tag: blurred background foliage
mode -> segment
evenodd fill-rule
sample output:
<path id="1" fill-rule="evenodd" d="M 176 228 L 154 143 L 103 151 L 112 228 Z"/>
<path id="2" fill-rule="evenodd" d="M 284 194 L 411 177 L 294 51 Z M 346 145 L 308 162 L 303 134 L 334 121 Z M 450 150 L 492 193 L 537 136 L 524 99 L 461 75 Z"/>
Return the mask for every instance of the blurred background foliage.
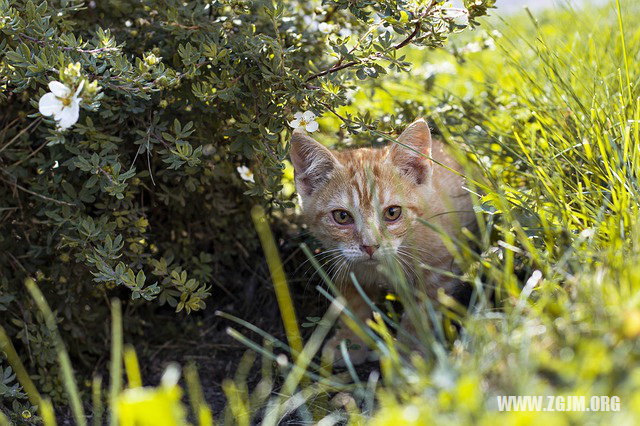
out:
<path id="1" fill-rule="evenodd" d="M 371 337 L 381 357 L 380 372 L 364 381 L 353 370 L 334 373 L 313 362 L 303 362 L 303 374 L 278 354 L 287 350 L 272 337 L 253 343 L 234 330 L 229 333 L 263 355 L 263 381 L 253 390 L 244 382 L 254 358 L 245 357 L 234 380 L 224 382 L 229 405 L 222 415 L 229 423 L 264 420 L 265 412 L 285 421 L 292 413 L 306 421 L 394 424 L 518 424 L 633 423 L 640 414 L 640 300 L 638 207 L 640 162 L 639 29 L 640 5 L 630 0 L 590 8 L 557 10 L 482 21 L 482 26 L 444 41 L 444 34 L 464 28 L 457 15 L 440 17 L 442 31 L 411 39 L 412 48 L 394 49 L 418 27 L 421 17 L 404 12 L 409 2 L 327 2 L 284 9 L 269 3 L 211 3 L 205 11 L 176 3 L 160 9 L 143 2 L 140 10 L 123 1 L 79 9 L 74 2 L 61 3 L 59 17 L 22 2 L 0 2 L 5 18 L 21 13 L 50 16 L 31 31 L 6 29 L 10 19 L 4 19 L 0 83 L 5 89 L 3 138 L 0 142 L 2 212 L 0 298 L 3 324 L 25 355 L 42 392 L 62 401 L 67 395 L 56 381 L 58 364 L 49 329 L 26 296 L 21 283 L 26 275 L 34 276 L 57 313 L 63 337 L 74 358 L 92 357 L 106 346 L 108 297 L 115 294 L 136 300 L 133 307 L 150 298 L 183 310 L 203 309 L 207 294 L 219 290 L 210 283 L 238 263 L 238 253 L 259 254 L 248 210 L 255 203 L 266 203 L 275 225 L 293 215 L 291 171 L 286 162 L 288 123 L 297 111 L 314 111 L 319 117 L 319 141 L 339 147 L 384 143 L 417 116 L 429 117 L 436 133 L 478 170 L 469 186 L 483 195 L 476 208 L 481 225 L 476 252 L 452 245 L 467 273 L 463 278 L 478 289 L 469 315 L 452 309 L 433 309 L 438 325 L 421 340 L 422 354 L 417 356 L 395 340 L 393 320 L 357 325 Z M 81 62 L 83 79 L 100 87 L 84 104 L 78 124 L 63 134 L 36 113 L 38 100 L 50 79 L 81 78 L 63 75 L 69 64 Z M 496 395 L 586 395 L 618 395 L 622 411 L 611 413 L 512 413 L 496 416 Z M 4 408 L 17 420 L 28 422 L 34 410 L 6 362 L 2 361 L 0 392 Z M 61 32 L 83 33 L 75 14 L 106 29 L 89 31 L 91 43 L 63 37 Z M 354 52 L 344 51 L 342 37 L 365 34 L 375 26 L 375 37 Z M 485 2 L 465 2 L 471 15 L 484 13 Z M 290 388 L 271 397 L 276 375 Z M 235 169 L 247 165 L 255 182 L 244 180 Z M 313 76 L 351 61 L 356 64 L 322 76 Z M 58 50 L 38 42 L 47 36 L 57 41 Z M 462 328 L 447 326 L 453 318 Z"/>

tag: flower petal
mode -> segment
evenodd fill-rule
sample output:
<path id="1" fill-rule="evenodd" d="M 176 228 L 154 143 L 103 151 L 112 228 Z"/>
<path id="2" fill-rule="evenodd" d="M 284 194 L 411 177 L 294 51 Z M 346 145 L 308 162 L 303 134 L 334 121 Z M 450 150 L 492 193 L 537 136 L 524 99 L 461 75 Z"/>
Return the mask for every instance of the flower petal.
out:
<path id="1" fill-rule="evenodd" d="M 309 132 L 315 132 L 319 127 L 318 123 L 315 121 L 310 121 L 305 127 L 305 129 Z"/>
<path id="2" fill-rule="evenodd" d="M 288 123 L 292 128 L 296 129 L 300 127 L 300 120 L 302 119 L 296 119 Z"/>
<path id="3" fill-rule="evenodd" d="M 310 122 L 314 120 L 315 120 L 316 116 L 312 111 L 307 111 L 303 113 L 303 118 L 305 122 Z"/>
<path id="4" fill-rule="evenodd" d="M 84 84 L 84 80 L 82 80 L 76 91 L 74 95 L 74 99 L 75 97 L 76 99 L 81 92 L 83 88 Z"/>
<path id="5" fill-rule="evenodd" d="M 58 99 L 54 93 L 49 92 L 42 96 L 39 101 L 39 112 L 44 116 L 50 116 L 60 112 L 63 108 L 62 102 Z"/>
<path id="6" fill-rule="evenodd" d="M 60 82 L 56 81 L 53 81 L 49 82 L 48 86 L 50 90 L 55 96 L 60 97 L 67 97 L 71 92 L 71 91 L 67 86 Z"/>
<path id="7" fill-rule="evenodd" d="M 65 108 L 59 113 L 54 117 L 58 123 L 58 126 L 63 130 L 67 129 L 74 125 L 78 121 L 79 115 L 79 105 L 77 102 L 73 102 L 69 107 Z"/>
<path id="8" fill-rule="evenodd" d="M 299 120 L 303 117 L 303 113 L 299 111 L 294 114 L 294 118 L 297 120 Z"/>
<path id="9" fill-rule="evenodd" d="M 244 166 L 238 166 L 236 169 L 239 174 L 241 175 L 245 173 L 249 170 L 248 167 Z"/>

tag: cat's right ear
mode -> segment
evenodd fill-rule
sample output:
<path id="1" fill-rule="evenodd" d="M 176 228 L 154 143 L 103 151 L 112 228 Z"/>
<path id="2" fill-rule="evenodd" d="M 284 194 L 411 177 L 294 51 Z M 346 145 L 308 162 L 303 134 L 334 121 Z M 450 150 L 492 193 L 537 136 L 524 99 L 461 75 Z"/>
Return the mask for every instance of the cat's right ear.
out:
<path id="1" fill-rule="evenodd" d="M 424 119 L 418 119 L 408 126 L 398 138 L 399 144 L 394 144 L 390 146 L 390 152 L 392 161 L 396 164 L 405 175 L 419 185 L 430 182 L 432 174 L 432 161 L 430 158 L 432 154 L 432 139 L 429 127 L 427 123 Z"/>
<path id="2" fill-rule="evenodd" d="M 309 195 L 329 178 L 330 175 L 339 164 L 337 160 L 330 150 L 308 135 L 304 130 L 296 129 L 293 133 L 291 141 L 291 160 L 295 170 L 295 181 L 298 192 L 302 195 Z"/>

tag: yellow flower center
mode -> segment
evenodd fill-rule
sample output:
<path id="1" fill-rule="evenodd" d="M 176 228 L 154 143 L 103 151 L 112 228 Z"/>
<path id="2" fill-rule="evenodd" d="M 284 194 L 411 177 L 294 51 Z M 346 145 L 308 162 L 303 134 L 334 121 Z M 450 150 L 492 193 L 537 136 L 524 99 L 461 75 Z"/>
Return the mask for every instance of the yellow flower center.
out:
<path id="1" fill-rule="evenodd" d="M 65 107 L 69 106 L 70 105 L 72 101 L 71 98 L 67 97 L 66 98 L 62 98 L 62 102 Z"/>

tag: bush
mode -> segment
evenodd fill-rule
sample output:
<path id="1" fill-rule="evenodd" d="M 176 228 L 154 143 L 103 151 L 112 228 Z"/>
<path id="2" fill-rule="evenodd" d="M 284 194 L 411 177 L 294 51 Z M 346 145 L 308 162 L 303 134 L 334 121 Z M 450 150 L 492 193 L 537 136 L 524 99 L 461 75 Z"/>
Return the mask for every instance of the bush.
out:
<path id="1" fill-rule="evenodd" d="M 252 204 L 263 203 L 276 212 L 293 206 L 290 180 L 282 182 L 290 127 L 296 112 L 311 111 L 319 115 L 350 103 L 347 95 L 359 80 L 369 80 L 410 66 L 400 49 L 408 45 L 432 47 L 442 45 L 448 34 L 472 25 L 495 1 L 465 1 L 468 10 L 454 9 L 439 2 L 399 1 L 249 2 L 241 0 L 195 2 L 167 1 L 121 2 L 44 2 L 0 0 L 0 98 L 2 127 L 0 137 L 0 253 L 0 312 L 11 337 L 18 340 L 45 392 L 62 399 L 61 386 L 52 383 L 56 370 L 51 335 L 19 284 L 28 276 L 35 277 L 62 321 L 62 332 L 73 355 L 89 363 L 104 348 L 107 295 L 116 294 L 130 298 L 132 308 L 151 300 L 187 313 L 203 309 L 216 277 L 235 267 L 242 253 L 253 254 L 258 247 L 248 214 Z M 347 125 L 353 132 L 375 127 L 376 120 L 352 117 Z"/>

